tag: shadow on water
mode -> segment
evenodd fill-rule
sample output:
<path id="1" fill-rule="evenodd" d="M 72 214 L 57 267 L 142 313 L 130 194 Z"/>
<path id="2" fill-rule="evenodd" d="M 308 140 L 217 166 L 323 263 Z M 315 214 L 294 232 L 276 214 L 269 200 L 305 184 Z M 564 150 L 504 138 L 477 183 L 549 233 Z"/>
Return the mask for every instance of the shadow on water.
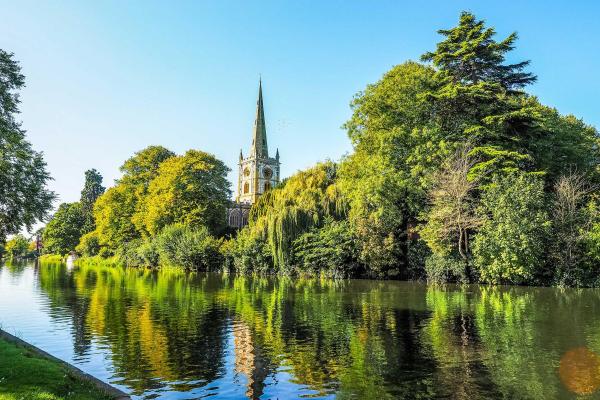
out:
<path id="1" fill-rule="evenodd" d="M 22 306 L 43 308 L 53 321 L 67 321 L 75 358 L 88 372 L 101 374 L 103 367 L 112 381 L 140 397 L 190 398 L 216 395 L 221 398 L 290 398 L 305 397 L 370 398 L 436 398 L 471 399 L 495 397 L 517 399 L 564 398 L 571 396 L 559 379 L 558 366 L 565 351 L 582 346 L 600 354 L 600 292 L 596 290 L 564 290 L 540 288 L 464 286 L 433 287 L 417 283 L 383 281 L 270 278 L 182 272 L 168 269 L 159 271 L 85 266 L 7 264 L 0 268 L 0 287 L 28 288 L 26 274 L 33 271 L 32 291 L 39 290 L 46 302 Z M 109 362 L 91 362 L 98 358 Z"/>

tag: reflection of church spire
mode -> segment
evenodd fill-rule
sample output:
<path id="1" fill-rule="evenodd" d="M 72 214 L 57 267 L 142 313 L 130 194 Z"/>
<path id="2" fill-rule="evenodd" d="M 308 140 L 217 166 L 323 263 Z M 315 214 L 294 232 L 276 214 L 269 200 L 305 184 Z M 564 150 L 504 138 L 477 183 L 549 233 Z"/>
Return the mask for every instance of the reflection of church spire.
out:
<path id="1" fill-rule="evenodd" d="M 234 338 L 235 369 L 236 373 L 241 373 L 245 375 L 247 379 L 247 383 L 246 396 L 250 399 L 259 399 L 263 393 L 265 385 L 265 378 L 269 375 L 271 368 L 269 368 L 269 361 L 262 356 L 259 346 L 255 346 L 251 331 L 248 325 L 242 322 L 238 322 L 234 324 L 233 334 Z"/>
<path id="2" fill-rule="evenodd" d="M 262 91 L 262 82 L 260 78 L 259 83 L 259 92 L 258 96 L 256 114 L 253 134 L 253 138 L 250 156 L 253 156 L 257 158 L 268 158 L 268 151 L 266 131 L 266 126 L 264 114 Z"/>

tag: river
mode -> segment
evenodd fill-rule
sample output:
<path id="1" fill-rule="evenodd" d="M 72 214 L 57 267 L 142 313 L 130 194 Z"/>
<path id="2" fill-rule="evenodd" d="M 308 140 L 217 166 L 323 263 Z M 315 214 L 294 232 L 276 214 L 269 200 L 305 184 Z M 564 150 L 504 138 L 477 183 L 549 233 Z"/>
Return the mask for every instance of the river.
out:
<path id="1" fill-rule="evenodd" d="M 209 397 L 222 399 L 369 398 L 532 399 L 575 398 L 576 393 L 599 395 L 600 375 L 600 290 L 584 289 L 466 286 L 435 287 L 420 283 L 385 281 L 249 277 L 210 273 L 189 273 L 168 269 L 157 271 L 103 267 L 68 266 L 61 264 L 8 263 L 0 266 L 0 327 L 95 376 L 118 387 L 137 398 L 187 399 Z"/>

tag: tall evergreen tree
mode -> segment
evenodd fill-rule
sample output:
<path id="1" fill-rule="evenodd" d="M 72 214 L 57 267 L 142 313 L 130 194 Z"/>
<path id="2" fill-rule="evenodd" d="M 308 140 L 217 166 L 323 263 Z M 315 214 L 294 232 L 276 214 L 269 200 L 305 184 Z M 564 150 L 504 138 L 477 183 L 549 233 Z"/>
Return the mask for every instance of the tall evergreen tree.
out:
<path id="1" fill-rule="evenodd" d="M 103 178 L 96 169 L 93 169 L 85 171 L 85 181 L 84 186 L 81 192 L 81 197 L 80 202 L 85 222 L 84 223 L 84 233 L 94 230 L 95 225 L 94 223 L 93 208 L 96 201 L 104 192 L 105 188 L 102 184 Z"/>
<path id="2" fill-rule="evenodd" d="M 494 28 L 486 27 L 484 20 L 478 20 L 472 13 L 462 11 L 458 26 L 448 30 L 442 29 L 437 32 L 447 38 L 438 44 L 435 52 L 427 52 L 422 57 L 422 61 L 429 61 L 445 75 L 452 78 L 455 83 L 461 83 L 467 85 L 476 85 L 482 82 L 501 85 L 506 90 L 520 89 L 536 81 L 536 76 L 523 70 L 529 65 L 530 61 L 523 61 L 513 64 L 505 64 L 505 57 L 508 52 L 514 49 L 514 44 L 517 39 L 517 33 L 514 32 L 500 42 L 494 40 L 495 32 Z"/>

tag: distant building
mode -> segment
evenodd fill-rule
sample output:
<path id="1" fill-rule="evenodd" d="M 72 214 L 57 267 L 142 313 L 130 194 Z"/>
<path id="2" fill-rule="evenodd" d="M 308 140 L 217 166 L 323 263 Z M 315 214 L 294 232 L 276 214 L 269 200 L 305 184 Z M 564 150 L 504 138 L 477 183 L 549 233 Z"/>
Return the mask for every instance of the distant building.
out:
<path id="1" fill-rule="evenodd" d="M 280 168 L 279 153 L 277 149 L 275 158 L 269 157 L 262 91 L 262 82 L 259 80 L 259 88 L 255 121 L 254 126 L 252 144 L 248 156 L 244 158 L 242 151 L 240 149 L 238 180 L 237 190 L 235 199 L 228 211 L 228 225 L 235 228 L 240 228 L 248 224 L 248 216 L 251 205 L 254 204 L 261 195 L 275 186 L 280 180 Z"/>

